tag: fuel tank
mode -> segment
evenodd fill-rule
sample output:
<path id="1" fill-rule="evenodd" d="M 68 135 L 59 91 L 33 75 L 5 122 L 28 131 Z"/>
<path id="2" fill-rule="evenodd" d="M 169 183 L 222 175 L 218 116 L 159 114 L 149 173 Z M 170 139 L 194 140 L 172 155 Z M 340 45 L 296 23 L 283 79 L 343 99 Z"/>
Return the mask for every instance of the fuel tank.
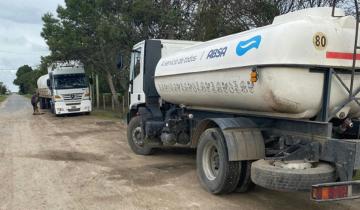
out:
<path id="1" fill-rule="evenodd" d="M 175 104 L 184 105 L 193 109 L 198 109 L 237 113 L 246 113 L 291 118 L 308 119 L 317 115 L 321 108 L 324 83 L 324 72 L 332 68 L 338 70 L 338 75 L 348 87 L 350 85 L 351 77 L 350 71 L 352 64 L 356 22 L 353 16 L 345 16 L 343 11 L 339 9 L 335 10 L 336 17 L 331 16 L 332 8 L 314 8 L 294 12 L 276 17 L 271 25 L 235 34 L 205 42 L 180 50 L 176 53 L 162 57 L 156 68 L 155 75 L 155 86 L 162 99 Z M 334 76 L 332 80 L 329 109 L 333 111 L 349 98 L 349 93 Z M 355 117 L 360 117 L 360 107 L 355 102 L 351 102 L 337 113 L 336 118 Z M 355 75 L 354 90 L 360 89 L 360 76 Z M 360 54 L 355 56 L 360 60 Z M 359 61 L 355 66 L 360 67 Z"/>

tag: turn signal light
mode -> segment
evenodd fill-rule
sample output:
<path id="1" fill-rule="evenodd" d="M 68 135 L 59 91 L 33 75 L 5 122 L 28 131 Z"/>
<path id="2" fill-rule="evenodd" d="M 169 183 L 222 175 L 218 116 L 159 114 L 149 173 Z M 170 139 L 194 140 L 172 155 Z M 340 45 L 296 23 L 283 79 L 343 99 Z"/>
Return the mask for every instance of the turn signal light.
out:
<path id="1" fill-rule="evenodd" d="M 61 96 L 57 95 L 55 95 L 54 98 L 57 99 L 61 99 Z"/>
<path id="2" fill-rule="evenodd" d="M 258 81 L 258 71 L 257 73 L 256 69 L 253 69 L 250 75 L 250 80 L 253 84 L 254 83 Z"/>

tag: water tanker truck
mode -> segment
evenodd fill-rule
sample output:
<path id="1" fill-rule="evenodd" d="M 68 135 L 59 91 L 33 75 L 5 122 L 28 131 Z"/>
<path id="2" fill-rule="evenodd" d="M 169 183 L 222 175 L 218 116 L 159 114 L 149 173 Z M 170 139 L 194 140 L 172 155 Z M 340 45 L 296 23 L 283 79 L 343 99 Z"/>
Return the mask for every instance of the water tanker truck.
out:
<path id="1" fill-rule="evenodd" d="M 70 61 L 66 62 L 55 62 L 48 67 L 48 74 L 42 76 L 38 79 L 37 83 L 40 102 L 40 108 L 44 109 L 49 108 L 56 115 L 61 115 L 75 113 L 90 113 L 92 110 L 89 88 L 89 84 L 82 64 L 77 61 Z"/>
<path id="2" fill-rule="evenodd" d="M 202 186 L 208 191 L 214 194 L 221 194 L 233 192 L 247 192 L 255 184 L 272 190 L 291 191 L 311 190 L 311 198 L 317 201 L 327 201 L 357 198 L 360 192 L 359 182 L 352 180 L 355 171 L 360 168 L 360 99 L 358 95 L 360 88 L 359 63 L 360 55 L 356 54 L 358 25 L 354 17 L 345 15 L 342 10 L 333 8 L 314 8 L 289 13 L 276 17 L 271 25 L 203 42 L 155 39 L 143 41 L 133 46 L 130 69 L 128 128 L 128 143 L 135 154 L 148 155 L 153 153 L 154 148 L 168 146 L 185 146 L 197 149 L 196 160 L 198 177 Z"/>

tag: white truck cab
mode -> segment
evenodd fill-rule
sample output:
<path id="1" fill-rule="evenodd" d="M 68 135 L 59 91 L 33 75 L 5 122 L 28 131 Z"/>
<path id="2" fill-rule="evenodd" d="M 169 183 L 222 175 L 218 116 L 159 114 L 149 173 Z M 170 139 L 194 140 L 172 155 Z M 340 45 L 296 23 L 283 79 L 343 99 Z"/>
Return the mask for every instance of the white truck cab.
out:
<path id="1" fill-rule="evenodd" d="M 57 62 L 50 65 L 48 69 L 48 74 L 43 76 L 39 78 L 38 83 L 38 89 L 40 100 L 40 104 L 41 108 L 46 107 L 49 103 L 51 109 L 54 114 L 59 115 L 74 113 L 89 113 L 92 111 L 92 107 L 90 95 L 89 84 L 88 80 L 85 74 L 84 67 L 80 62 L 74 61 L 68 62 Z"/>

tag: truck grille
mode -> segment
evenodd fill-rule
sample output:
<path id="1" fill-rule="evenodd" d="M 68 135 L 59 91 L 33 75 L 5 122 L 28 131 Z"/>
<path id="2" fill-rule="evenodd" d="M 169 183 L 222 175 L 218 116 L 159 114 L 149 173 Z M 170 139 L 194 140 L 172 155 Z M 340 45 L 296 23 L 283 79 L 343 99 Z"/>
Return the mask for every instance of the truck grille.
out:
<path id="1" fill-rule="evenodd" d="M 80 108 L 76 108 L 72 109 L 68 109 L 69 112 L 79 112 L 80 110 Z"/>
<path id="2" fill-rule="evenodd" d="M 62 96 L 65 102 L 66 101 L 75 101 L 80 100 L 82 99 L 82 95 L 84 94 L 80 93 L 73 93 L 71 94 L 63 94 Z"/>

